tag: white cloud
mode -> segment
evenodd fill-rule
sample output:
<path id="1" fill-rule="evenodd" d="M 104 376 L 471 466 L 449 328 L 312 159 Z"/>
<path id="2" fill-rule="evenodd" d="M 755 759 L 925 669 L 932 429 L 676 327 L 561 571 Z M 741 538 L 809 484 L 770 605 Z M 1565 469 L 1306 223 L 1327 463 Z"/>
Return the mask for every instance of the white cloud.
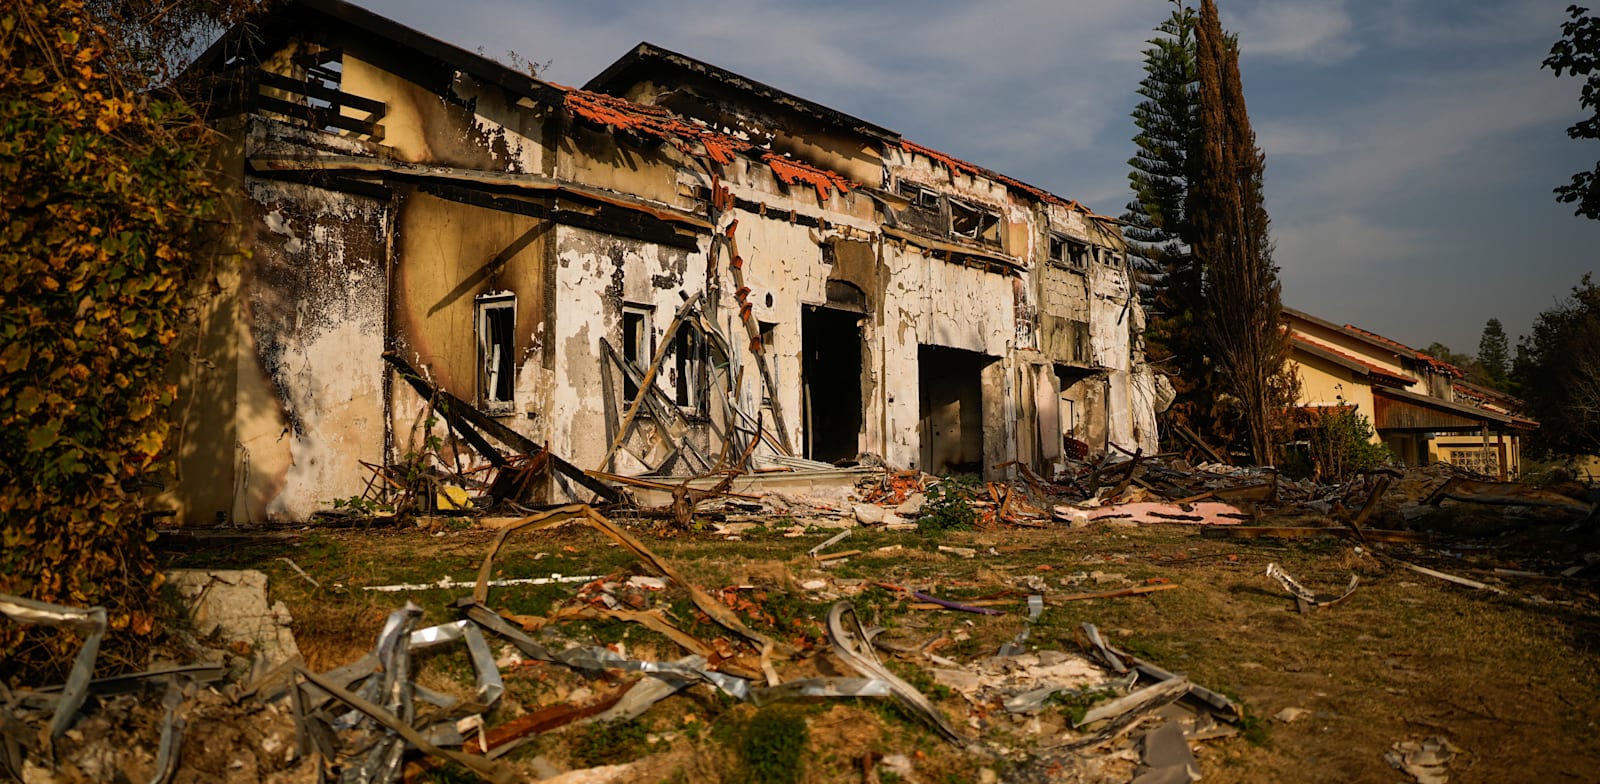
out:
<path id="1" fill-rule="evenodd" d="M 1245 10 L 1235 21 L 1224 15 L 1222 21 L 1224 27 L 1238 34 L 1242 57 L 1259 56 L 1278 60 L 1301 61 L 1321 65 L 1335 64 L 1348 59 L 1362 49 L 1353 36 L 1354 24 L 1342 1 L 1289 0 L 1284 2 L 1267 2 Z"/>

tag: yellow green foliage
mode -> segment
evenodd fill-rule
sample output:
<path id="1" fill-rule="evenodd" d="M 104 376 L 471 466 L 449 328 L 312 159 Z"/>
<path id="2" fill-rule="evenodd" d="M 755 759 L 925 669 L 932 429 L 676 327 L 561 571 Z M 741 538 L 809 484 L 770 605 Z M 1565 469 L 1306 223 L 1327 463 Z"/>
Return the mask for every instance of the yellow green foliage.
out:
<path id="1" fill-rule="evenodd" d="M 204 220 L 215 204 L 214 191 L 201 168 L 201 123 L 180 103 L 128 90 L 107 58 L 110 42 L 79 0 L 11 0 L 0 8 L 0 139 L 0 312 L 0 591 L 73 606 L 106 605 L 116 637 L 137 638 L 151 634 L 150 598 L 158 580 L 148 547 L 149 529 L 142 521 L 141 480 L 157 470 L 170 433 L 167 410 L 176 391 L 166 380 L 169 352 L 179 328 L 181 301 Z M 37 629 L 0 622 L 0 675 L 12 675 L 77 643 Z"/>

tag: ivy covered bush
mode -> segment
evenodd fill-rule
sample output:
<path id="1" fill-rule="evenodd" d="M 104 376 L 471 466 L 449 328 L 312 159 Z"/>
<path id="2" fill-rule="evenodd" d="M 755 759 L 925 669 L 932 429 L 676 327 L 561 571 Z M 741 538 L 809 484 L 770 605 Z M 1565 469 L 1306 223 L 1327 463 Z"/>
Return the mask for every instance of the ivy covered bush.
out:
<path id="1" fill-rule="evenodd" d="M 170 353 L 178 331 L 183 296 L 217 197 L 202 169 L 203 125 L 182 103 L 132 89 L 111 64 L 112 41 L 78 0 L 12 0 L 0 6 L 0 198 L 0 592 L 75 606 L 107 607 L 114 642 L 136 642 L 152 633 L 151 598 L 159 580 L 148 544 L 153 532 L 142 520 L 142 487 L 164 459 L 175 388 L 166 380 Z M 0 676 L 10 677 L 77 648 L 76 637 L 0 620 Z"/>

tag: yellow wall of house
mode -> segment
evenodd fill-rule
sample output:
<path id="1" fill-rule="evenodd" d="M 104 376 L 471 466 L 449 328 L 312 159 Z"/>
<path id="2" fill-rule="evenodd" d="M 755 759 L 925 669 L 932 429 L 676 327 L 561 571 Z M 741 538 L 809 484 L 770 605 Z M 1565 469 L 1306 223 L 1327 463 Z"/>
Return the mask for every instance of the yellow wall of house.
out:
<path id="1" fill-rule="evenodd" d="M 477 295 L 506 292 L 516 295 L 515 332 L 515 366 L 519 369 L 528 362 L 540 364 L 545 324 L 544 253 L 551 224 L 541 219 L 459 203 L 416 191 L 402 200 L 396 230 L 396 251 L 394 326 L 398 343 L 412 362 L 426 365 L 440 386 L 467 401 L 476 401 L 480 392 L 476 300 Z"/>
<path id="2" fill-rule="evenodd" d="M 1370 422 L 1374 417 L 1374 405 L 1372 387 L 1356 378 L 1355 374 L 1343 367 L 1300 351 L 1292 351 L 1290 361 L 1299 378 L 1300 388 L 1297 404 L 1301 406 L 1355 405 L 1357 411 Z M 1380 440 L 1375 433 L 1372 442 L 1377 444 Z"/>
<path id="3" fill-rule="evenodd" d="M 424 87 L 352 55 L 344 55 L 341 89 L 345 92 L 385 103 L 385 116 L 380 120 L 384 133 L 383 143 L 402 161 L 494 171 L 537 173 L 544 171 L 543 149 L 540 143 L 541 123 L 532 110 L 488 99 L 493 90 L 480 90 L 464 76 L 456 87 L 456 100 L 441 100 L 441 96 Z M 469 97 L 477 108 L 476 114 L 462 105 Z"/>

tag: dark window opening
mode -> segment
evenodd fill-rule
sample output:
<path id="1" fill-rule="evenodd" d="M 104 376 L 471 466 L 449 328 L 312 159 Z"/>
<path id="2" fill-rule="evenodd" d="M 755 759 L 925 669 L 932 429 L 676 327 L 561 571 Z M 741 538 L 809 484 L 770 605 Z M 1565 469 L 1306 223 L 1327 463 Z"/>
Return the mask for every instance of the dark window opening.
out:
<path id="1" fill-rule="evenodd" d="M 1058 266 L 1081 270 L 1086 269 L 1091 255 L 1091 249 L 1087 244 L 1073 240 L 1062 235 L 1052 234 L 1050 238 L 1050 247 L 1049 258 L 1051 262 Z"/>
<path id="2" fill-rule="evenodd" d="M 1076 269 L 1087 269 L 1091 253 L 1088 244 L 1071 240 L 1063 239 L 1065 250 L 1064 262 L 1070 267 Z"/>
<path id="3" fill-rule="evenodd" d="M 1000 244 L 1000 219 L 998 214 L 951 199 L 951 234 L 989 244 L 996 245 Z"/>
<path id="4" fill-rule="evenodd" d="M 515 295 L 489 295 L 477 298 L 477 325 L 481 374 L 480 385 L 482 400 L 487 408 L 508 408 L 513 403 L 515 383 L 515 359 L 514 346 L 515 324 Z"/>
<path id="5" fill-rule="evenodd" d="M 631 306 L 624 306 L 622 317 L 622 343 L 624 360 L 642 375 L 652 358 L 651 335 L 649 328 L 651 310 L 645 307 Z M 632 379 L 624 377 L 624 396 L 627 401 L 632 401 L 638 393 L 639 389 Z"/>

